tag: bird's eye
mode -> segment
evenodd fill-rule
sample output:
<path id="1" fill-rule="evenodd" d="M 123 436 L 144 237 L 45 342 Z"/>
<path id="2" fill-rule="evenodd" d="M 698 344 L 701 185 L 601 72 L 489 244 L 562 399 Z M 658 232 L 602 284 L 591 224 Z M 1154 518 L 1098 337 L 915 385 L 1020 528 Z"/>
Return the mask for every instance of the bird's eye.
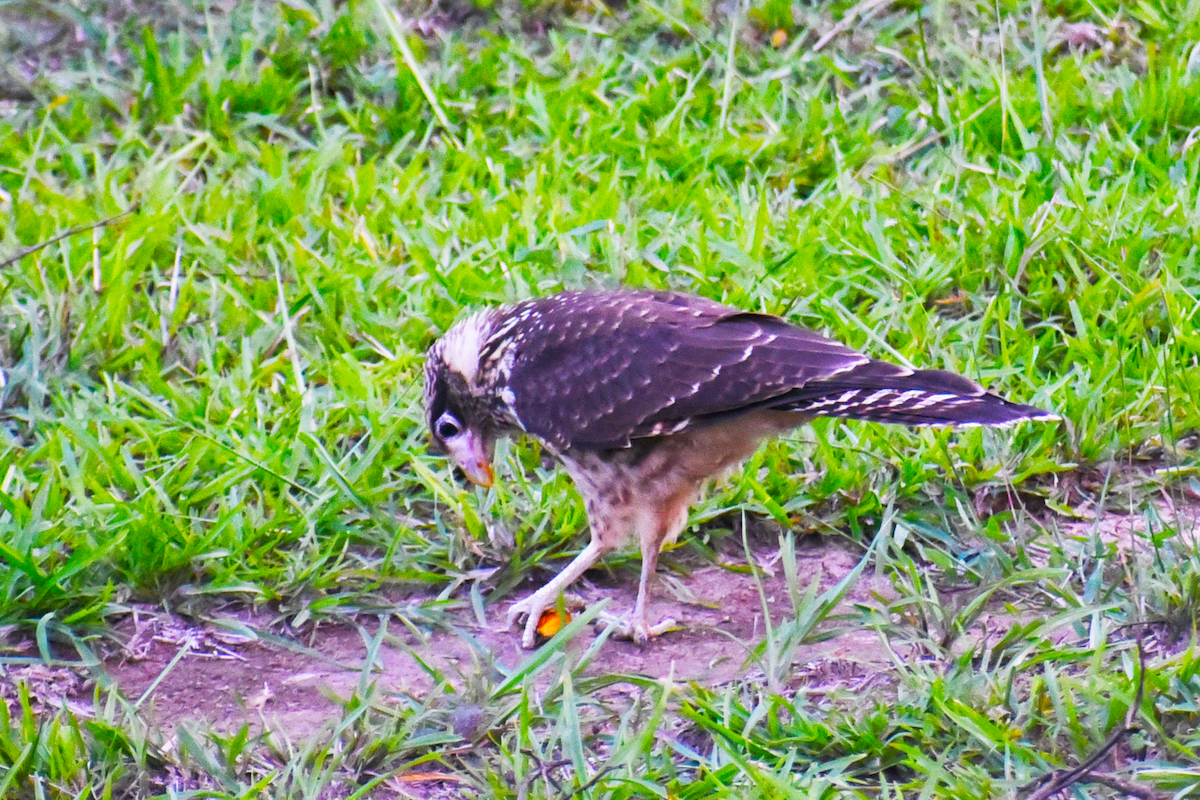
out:
<path id="1" fill-rule="evenodd" d="M 450 439 L 458 435 L 461 431 L 461 427 L 457 420 L 447 413 L 442 415 L 436 423 L 436 432 L 439 437 L 444 440 Z"/>

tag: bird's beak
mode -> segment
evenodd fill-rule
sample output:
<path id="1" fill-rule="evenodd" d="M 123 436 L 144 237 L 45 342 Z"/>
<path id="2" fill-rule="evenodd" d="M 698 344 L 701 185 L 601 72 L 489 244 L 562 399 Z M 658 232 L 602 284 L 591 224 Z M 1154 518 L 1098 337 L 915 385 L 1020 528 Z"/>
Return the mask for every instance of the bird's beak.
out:
<path id="1" fill-rule="evenodd" d="M 494 471 L 491 463 L 492 451 L 492 443 L 486 440 L 473 430 L 468 430 L 453 441 L 445 443 L 450 456 L 462 470 L 470 481 L 485 488 L 491 487 L 494 482 Z"/>

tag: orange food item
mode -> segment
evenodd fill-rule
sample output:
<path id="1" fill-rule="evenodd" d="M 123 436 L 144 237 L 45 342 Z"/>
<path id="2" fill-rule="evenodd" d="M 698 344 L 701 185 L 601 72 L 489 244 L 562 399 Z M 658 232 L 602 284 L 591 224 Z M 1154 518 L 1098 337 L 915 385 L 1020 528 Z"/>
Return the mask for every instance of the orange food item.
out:
<path id="1" fill-rule="evenodd" d="M 547 609 L 541 615 L 538 622 L 537 628 L 538 634 L 545 638 L 550 638 L 560 631 L 560 629 L 572 620 L 570 614 L 564 611 L 562 617 L 556 609 Z"/>

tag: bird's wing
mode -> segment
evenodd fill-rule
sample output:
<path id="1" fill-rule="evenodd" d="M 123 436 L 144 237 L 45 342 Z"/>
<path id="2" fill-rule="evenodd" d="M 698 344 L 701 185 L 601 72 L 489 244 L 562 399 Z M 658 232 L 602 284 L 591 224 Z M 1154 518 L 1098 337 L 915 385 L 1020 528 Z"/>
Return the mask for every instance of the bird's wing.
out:
<path id="1" fill-rule="evenodd" d="M 845 372 L 869 360 L 845 346 L 771 316 L 743 312 L 702 299 L 666 293 L 568 293 L 515 306 L 504 336 L 511 337 L 512 351 L 508 381 L 511 406 L 524 429 L 560 449 L 571 446 L 604 448 L 628 446 L 631 438 L 670 434 L 707 417 L 761 404 L 812 381 Z"/>

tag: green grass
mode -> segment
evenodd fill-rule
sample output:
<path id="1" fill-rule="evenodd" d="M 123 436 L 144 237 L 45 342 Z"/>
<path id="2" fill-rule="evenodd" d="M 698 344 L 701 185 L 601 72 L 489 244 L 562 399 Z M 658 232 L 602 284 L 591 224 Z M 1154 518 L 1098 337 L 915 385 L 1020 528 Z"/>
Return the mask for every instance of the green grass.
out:
<path id="1" fill-rule="evenodd" d="M 293 625 L 384 609 L 392 586 L 426 586 L 431 600 L 417 622 L 435 624 L 444 607 L 432 599 L 478 566 L 501 565 L 495 584 L 510 589 L 543 560 L 581 546 L 585 517 L 564 475 L 542 469 L 531 447 L 504 450 L 503 485 L 488 496 L 456 486 L 425 446 L 418 385 L 424 348 L 466 308 L 568 288 L 623 284 L 678 288 L 791 318 L 890 360 L 960 371 L 1015 399 L 1057 410 L 1065 422 L 1000 431 L 915 431 L 826 421 L 765 449 L 694 512 L 697 520 L 766 516 L 796 531 L 844 532 L 871 548 L 873 568 L 892 578 L 898 599 L 859 615 L 897 652 L 882 690 L 811 699 L 769 678 L 710 688 L 651 684 L 622 707 L 561 653 L 514 680 L 479 677 L 486 745 L 469 752 L 447 726 L 461 685 L 397 708 L 363 688 L 328 735 L 308 742 L 196 732 L 162 742 L 123 699 L 98 690 L 94 717 L 36 713 L 29 702 L 0 724 L 0 796 L 97 797 L 202 789 L 221 797 L 368 796 L 404 771 L 435 764 L 489 797 L 992 797 L 1088 756 L 1126 718 L 1140 670 L 1131 632 L 1144 621 L 1179 638 L 1149 657 L 1137 732 L 1120 753 L 1125 777 L 1177 797 L 1200 795 L 1200 663 L 1196 657 L 1200 556 L 1157 500 L 1185 505 L 1200 489 L 1187 434 L 1200 427 L 1200 195 L 1195 131 L 1200 124 L 1200 10 L 1194 2 L 898 3 L 876 10 L 814 54 L 812 46 L 852 5 L 757 2 L 731 16 L 715 3 L 675 0 L 611 10 L 600 4 L 533 2 L 407 10 L 427 24 L 394 37 L 375 3 L 238 3 L 228 14 L 171 1 L 144 18 L 122 17 L 102 4 L 0 4 L 2 44 L 36 64 L 29 100 L 8 100 L 0 117 L 0 260 L 70 229 L 131 210 L 105 227 L 67 237 L 0 269 L 0 627 L 38 643 L 42 657 L 94 659 L 133 601 L 203 616 L 219 601 L 254 603 Z M 1044 508 L 1084 516 L 1106 508 L 1143 513 L 1153 525 L 1153 551 L 1134 558 L 1102 540 L 1072 541 Z M 982 640 L 967 633 L 1006 607 L 1022 622 L 1007 636 Z M 82 47 L 32 48 L 39 25 L 83 37 Z M 780 655 L 812 629 L 781 626 L 762 650 Z M 1067 25 L 1094 25 L 1087 48 L 1066 45 Z M 487 540 L 492 520 L 513 533 L 512 547 Z M 816 600 L 794 586 L 796 607 L 815 614 Z M 1117 796 L 1093 784 L 1075 796 Z"/>

